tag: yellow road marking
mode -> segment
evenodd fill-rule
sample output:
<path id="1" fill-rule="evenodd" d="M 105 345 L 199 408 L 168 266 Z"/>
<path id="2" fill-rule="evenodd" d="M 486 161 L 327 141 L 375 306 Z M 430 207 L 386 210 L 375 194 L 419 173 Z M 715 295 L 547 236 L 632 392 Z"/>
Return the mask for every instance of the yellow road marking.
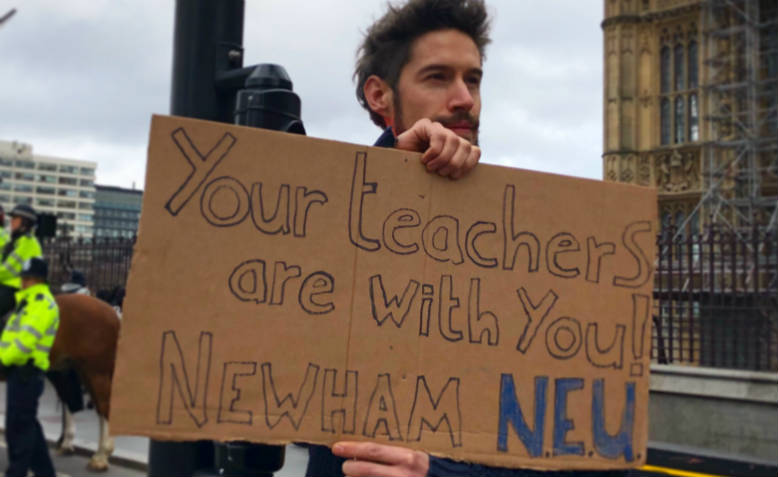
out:
<path id="1" fill-rule="evenodd" d="M 720 475 L 695 472 L 663 467 L 657 466 L 648 465 L 644 465 L 639 469 L 649 472 L 661 473 L 674 476 L 683 477 L 725 477 Z"/>

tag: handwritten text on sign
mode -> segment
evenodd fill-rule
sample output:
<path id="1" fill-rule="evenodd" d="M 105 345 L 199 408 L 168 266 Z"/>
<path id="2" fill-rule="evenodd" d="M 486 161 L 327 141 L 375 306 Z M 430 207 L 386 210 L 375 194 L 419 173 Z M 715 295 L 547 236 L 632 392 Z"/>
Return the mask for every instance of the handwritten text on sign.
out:
<path id="1" fill-rule="evenodd" d="M 264 442 L 306 441 L 329 444 L 343 438 L 391 442 L 457 458 L 495 465 L 552 468 L 612 468 L 638 465 L 645 460 L 649 321 L 656 194 L 650 190 L 481 165 L 466 179 L 453 182 L 424 172 L 415 155 L 178 118 L 154 117 L 140 237 L 134 257 L 115 380 L 112 419 L 116 432 L 172 439 L 245 439 Z"/>

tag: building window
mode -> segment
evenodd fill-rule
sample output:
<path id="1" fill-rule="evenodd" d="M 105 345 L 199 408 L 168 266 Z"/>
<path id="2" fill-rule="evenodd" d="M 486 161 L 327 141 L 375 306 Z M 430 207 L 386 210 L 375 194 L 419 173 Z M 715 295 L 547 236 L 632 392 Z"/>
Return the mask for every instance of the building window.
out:
<path id="1" fill-rule="evenodd" d="M 74 186 L 78 184 L 78 179 L 67 177 L 59 177 L 59 183 L 61 184 L 70 185 L 74 185 Z"/>
<path id="2" fill-rule="evenodd" d="M 694 142 L 699 140 L 699 112 L 697 100 L 697 95 L 694 93 L 689 95 L 689 141 Z"/>
<path id="3" fill-rule="evenodd" d="M 698 66 L 697 43 L 693 41 L 689 43 L 688 50 L 688 77 L 689 89 L 693 89 L 698 87 Z"/>
<path id="4" fill-rule="evenodd" d="M 52 187 L 37 187 L 36 189 L 36 193 L 39 194 L 45 194 L 52 195 L 56 194 L 56 189 Z"/>
<path id="5" fill-rule="evenodd" d="M 675 100 L 675 143 L 679 144 L 684 142 L 685 120 L 685 104 L 684 100 L 682 96 L 677 96 Z"/>
<path id="6" fill-rule="evenodd" d="M 56 176 L 50 175 L 41 174 L 40 176 L 39 174 L 39 181 L 49 183 L 55 183 L 58 181 L 57 180 Z"/>
<path id="7" fill-rule="evenodd" d="M 684 49 L 681 44 L 677 44 L 674 49 L 674 91 L 680 91 L 684 90 Z"/>
<path id="8" fill-rule="evenodd" d="M 78 168 L 74 166 L 71 166 L 61 165 L 59 170 L 63 173 L 73 174 L 77 174 L 78 170 Z"/>
<path id="9" fill-rule="evenodd" d="M 14 197 L 13 202 L 15 204 L 22 204 L 31 205 L 32 203 L 32 199 L 31 197 L 18 196 Z"/>
<path id="10" fill-rule="evenodd" d="M 16 184 L 13 189 L 17 192 L 28 193 L 32 193 L 33 189 L 32 185 L 22 184 Z"/>
<path id="11" fill-rule="evenodd" d="M 24 173 L 18 172 L 14 175 L 17 180 L 34 181 L 35 178 L 34 174 L 30 173 Z"/>
<path id="12" fill-rule="evenodd" d="M 669 34 L 660 39 L 659 72 L 660 91 L 659 104 L 659 142 L 662 146 L 700 141 L 699 98 L 699 70 L 698 63 L 699 57 L 696 26 L 691 24 L 684 33 L 680 28 L 670 39 Z"/>
<path id="13" fill-rule="evenodd" d="M 661 49 L 660 58 L 660 64 L 661 90 L 660 88 L 661 93 L 668 93 L 670 89 L 670 71 L 671 67 L 670 62 L 670 48 L 666 46 Z"/>
<path id="14" fill-rule="evenodd" d="M 47 171 L 57 171 L 57 166 L 56 164 L 41 162 L 39 163 L 38 164 L 38 170 Z"/>
<path id="15" fill-rule="evenodd" d="M 15 166 L 19 168 L 32 169 L 36 168 L 35 167 L 35 163 L 31 161 L 20 160 L 16 160 L 15 162 Z"/>
<path id="16" fill-rule="evenodd" d="M 663 98 L 661 101 L 661 107 L 660 105 L 661 113 L 661 145 L 668 145 L 670 142 L 670 104 L 669 99 Z"/>

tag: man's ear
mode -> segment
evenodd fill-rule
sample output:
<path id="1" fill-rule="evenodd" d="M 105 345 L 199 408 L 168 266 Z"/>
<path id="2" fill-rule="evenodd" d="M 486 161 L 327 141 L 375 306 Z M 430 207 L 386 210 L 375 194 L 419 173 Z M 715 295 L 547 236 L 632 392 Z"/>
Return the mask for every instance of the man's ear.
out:
<path id="1" fill-rule="evenodd" d="M 367 79 L 363 87 L 364 96 L 369 107 L 372 111 L 388 120 L 387 123 L 394 119 L 394 109 L 393 92 L 390 86 L 382 79 L 375 75 L 371 75 Z"/>

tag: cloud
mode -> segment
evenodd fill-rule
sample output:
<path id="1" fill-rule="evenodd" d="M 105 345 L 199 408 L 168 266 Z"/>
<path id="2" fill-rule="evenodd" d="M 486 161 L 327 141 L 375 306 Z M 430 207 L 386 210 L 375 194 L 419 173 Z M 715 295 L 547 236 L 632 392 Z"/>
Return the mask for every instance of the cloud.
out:
<path id="1" fill-rule="evenodd" d="M 173 0 L 27 0 L 16 5 L 18 12 L 0 31 L 0 115 L 0 139 L 28 142 L 41 154 L 96 161 L 98 182 L 126 186 L 143 183 L 150 114 L 169 112 L 174 6 Z M 599 4 L 574 0 L 558 0 L 551 2 L 521 2 L 513 0 L 495 0 L 488 3 L 494 15 L 493 42 L 488 48 L 483 87 L 482 142 L 486 161 L 512 166 L 545 170 L 590 177 L 600 177 L 602 138 L 602 35 L 599 25 L 603 15 Z M 244 45 L 246 64 L 273 62 L 285 65 L 303 102 L 303 117 L 309 135 L 370 145 L 380 133 L 355 100 L 352 72 L 356 49 L 364 29 L 384 11 L 385 0 L 330 0 L 323 2 L 289 0 L 282 2 L 246 1 Z"/>

